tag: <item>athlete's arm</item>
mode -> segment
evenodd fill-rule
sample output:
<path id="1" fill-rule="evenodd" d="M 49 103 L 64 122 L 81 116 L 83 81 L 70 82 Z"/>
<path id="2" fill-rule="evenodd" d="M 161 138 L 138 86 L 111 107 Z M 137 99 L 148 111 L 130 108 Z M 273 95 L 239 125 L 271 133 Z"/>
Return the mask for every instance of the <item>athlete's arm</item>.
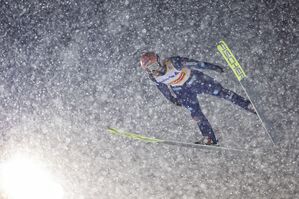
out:
<path id="1" fill-rule="evenodd" d="M 174 104 L 178 106 L 181 106 L 181 104 L 176 97 L 174 97 L 169 89 L 165 84 L 161 83 L 157 84 L 157 87 L 164 96 L 170 101 Z"/>
<path id="2" fill-rule="evenodd" d="M 194 69 L 205 69 L 214 70 L 221 73 L 224 72 L 223 68 L 220 66 L 206 62 L 204 62 L 193 59 L 182 57 L 180 57 L 181 64 L 189 68 Z"/>
<path id="3" fill-rule="evenodd" d="M 173 96 L 167 85 L 166 85 L 162 83 L 157 82 L 153 76 L 151 75 L 149 75 L 150 79 L 154 82 L 155 82 L 157 87 L 160 91 L 167 99 L 173 103 L 178 106 L 181 106 L 181 104 L 176 97 Z"/>

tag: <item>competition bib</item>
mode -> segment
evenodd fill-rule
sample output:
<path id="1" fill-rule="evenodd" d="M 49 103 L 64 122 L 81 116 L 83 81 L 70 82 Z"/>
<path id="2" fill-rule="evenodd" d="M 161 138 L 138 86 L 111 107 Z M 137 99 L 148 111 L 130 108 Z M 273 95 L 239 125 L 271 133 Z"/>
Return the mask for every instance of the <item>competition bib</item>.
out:
<path id="1" fill-rule="evenodd" d="M 174 86 L 181 86 L 188 80 L 190 76 L 191 70 L 185 67 L 181 70 L 177 70 L 173 65 L 173 63 L 169 60 L 167 60 L 164 65 L 165 65 L 166 69 L 166 73 L 164 75 L 155 77 L 156 81 L 160 83 L 163 83 L 167 85 Z"/>

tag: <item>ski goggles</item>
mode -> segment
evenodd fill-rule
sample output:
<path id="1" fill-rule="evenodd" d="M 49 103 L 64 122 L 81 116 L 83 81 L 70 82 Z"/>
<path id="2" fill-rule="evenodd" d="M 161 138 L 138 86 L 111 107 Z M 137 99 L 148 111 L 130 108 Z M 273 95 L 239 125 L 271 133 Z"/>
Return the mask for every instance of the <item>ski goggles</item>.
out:
<path id="1" fill-rule="evenodd" d="M 147 66 L 147 68 L 150 72 L 159 71 L 161 68 L 160 64 L 158 62 L 154 62 L 156 63 L 153 63 Z"/>

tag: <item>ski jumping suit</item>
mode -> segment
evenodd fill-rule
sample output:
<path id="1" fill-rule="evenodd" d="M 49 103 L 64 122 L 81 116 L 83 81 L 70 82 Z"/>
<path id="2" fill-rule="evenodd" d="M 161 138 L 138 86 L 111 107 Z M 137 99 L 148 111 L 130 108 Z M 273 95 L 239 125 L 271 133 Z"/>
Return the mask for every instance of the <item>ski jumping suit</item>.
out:
<path id="1" fill-rule="evenodd" d="M 218 143 L 213 130 L 208 120 L 202 112 L 196 95 L 201 93 L 208 94 L 231 101 L 233 103 L 247 110 L 250 103 L 251 102 L 230 90 L 223 88 L 221 84 L 209 76 L 196 69 L 209 69 L 223 72 L 223 70 L 220 66 L 187 58 L 177 56 L 165 59 L 162 64 L 164 65 L 166 71 L 164 75 L 158 76 L 150 75 L 151 80 L 155 82 L 158 88 L 168 100 L 177 105 L 182 105 L 188 109 L 191 113 L 192 118 L 196 121 L 199 128 L 203 136 L 210 136 L 214 143 Z"/>

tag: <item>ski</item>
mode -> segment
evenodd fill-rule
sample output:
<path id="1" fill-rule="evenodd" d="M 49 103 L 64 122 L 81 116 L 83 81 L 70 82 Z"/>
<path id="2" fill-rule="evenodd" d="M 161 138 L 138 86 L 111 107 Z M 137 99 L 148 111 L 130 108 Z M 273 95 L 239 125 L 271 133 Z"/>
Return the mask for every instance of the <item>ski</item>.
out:
<path id="1" fill-rule="evenodd" d="M 271 141 L 271 143 L 275 145 L 274 139 L 269 130 L 272 126 L 268 124 L 270 123 L 263 120 L 267 119 L 262 115 L 261 115 L 249 94 L 250 81 L 247 81 L 247 76 L 239 63 L 226 43 L 222 40 L 217 44 L 217 48 L 220 53 L 234 73 L 238 80 L 242 88 L 245 92 L 248 98 L 252 104 L 262 125 Z M 255 93 L 251 89 L 251 94 Z M 249 86 L 245 86 L 243 85 L 249 85 Z"/>
<path id="2" fill-rule="evenodd" d="M 207 150 L 227 150 L 239 152 L 252 152 L 247 150 L 241 149 L 232 148 L 219 145 L 220 144 L 214 145 L 210 145 L 198 144 L 183 142 L 178 141 L 168 140 L 161 139 L 148 137 L 140 134 L 129 132 L 128 132 L 114 128 L 112 128 L 108 127 L 107 129 L 111 134 L 120 136 L 145 142 L 148 143 L 153 143 L 171 145 L 178 146 L 182 147 L 195 148 Z"/>

